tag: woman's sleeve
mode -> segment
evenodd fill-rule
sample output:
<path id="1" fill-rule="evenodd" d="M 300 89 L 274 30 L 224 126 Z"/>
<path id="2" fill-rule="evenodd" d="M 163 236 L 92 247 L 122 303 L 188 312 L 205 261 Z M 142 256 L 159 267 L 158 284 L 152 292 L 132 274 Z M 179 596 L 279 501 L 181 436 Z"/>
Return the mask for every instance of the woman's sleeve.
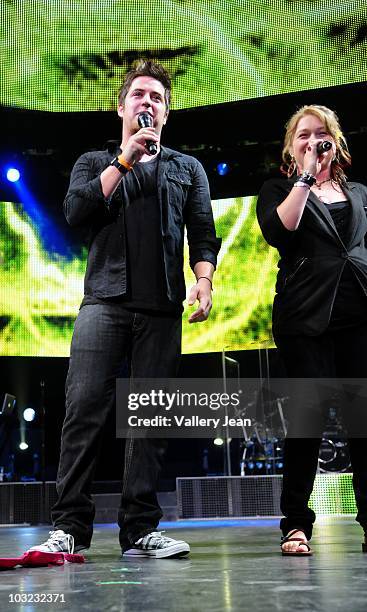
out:
<path id="1" fill-rule="evenodd" d="M 283 249 L 292 243 L 296 232 L 287 229 L 283 224 L 277 212 L 277 208 L 284 200 L 288 196 L 287 185 L 285 180 L 270 179 L 264 183 L 259 193 L 256 210 L 258 222 L 265 240 L 272 246 L 278 249 Z"/>

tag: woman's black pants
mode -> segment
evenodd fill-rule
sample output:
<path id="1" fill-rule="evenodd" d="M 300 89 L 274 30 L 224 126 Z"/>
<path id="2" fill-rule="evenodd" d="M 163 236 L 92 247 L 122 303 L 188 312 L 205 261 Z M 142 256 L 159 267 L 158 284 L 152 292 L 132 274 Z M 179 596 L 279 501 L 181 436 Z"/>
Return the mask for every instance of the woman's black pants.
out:
<path id="1" fill-rule="evenodd" d="M 367 378 L 367 324 L 333 331 L 329 330 L 317 336 L 295 335 L 275 335 L 275 342 L 285 366 L 287 378 L 308 378 L 312 379 L 323 378 Z M 319 450 L 322 432 L 318 437 L 286 437 L 284 451 L 283 488 L 281 498 L 281 509 L 284 516 L 280 524 L 283 535 L 296 528 L 303 530 L 307 538 L 311 538 L 315 514 L 307 505 L 312 491 L 318 463 Z M 350 459 L 353 472 L 353 485 L 358 513 L 356 519 L 367 533 L 367 440 L 364 433 L 362 437 L 348 437 Z M 366 430 L 366 423 L 361 423 L 361 431 Z"/>

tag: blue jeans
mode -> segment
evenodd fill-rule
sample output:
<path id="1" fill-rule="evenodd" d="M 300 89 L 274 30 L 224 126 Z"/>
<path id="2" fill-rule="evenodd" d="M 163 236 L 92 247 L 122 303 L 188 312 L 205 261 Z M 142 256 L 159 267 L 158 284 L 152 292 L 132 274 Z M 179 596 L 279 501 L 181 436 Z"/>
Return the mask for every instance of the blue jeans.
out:
<path id="1" fill-rule="evenodd" d="M 131 376 L 138 378 L 176 377 L 181 351 L 181 316 L 143 313 L 129 311 L 118 304 L 104 305 L 83 305 L 76 320 L 72 342 L 69 368 L 66 384 L 66 413 L 62 431 L 60 458 L 56 484 L 58 497 L 51 514 L 54 527 L 73 535 L 77 544 L 89 545 L 92 537 L 95 508 L 91 496 L 91 487 L 101 443 L 101 435 L 109 412 L 115 405 L 115 379 L 120 376 L 127 359 L 130 365 Z M 122 496 L 118 516 L 121 549 L 126 550 L 139 538 L 155 529 L 162 516 L 156 493 L 158 479 L 167 444 L 166 440 L 128 438 L 126 443 Z"/>

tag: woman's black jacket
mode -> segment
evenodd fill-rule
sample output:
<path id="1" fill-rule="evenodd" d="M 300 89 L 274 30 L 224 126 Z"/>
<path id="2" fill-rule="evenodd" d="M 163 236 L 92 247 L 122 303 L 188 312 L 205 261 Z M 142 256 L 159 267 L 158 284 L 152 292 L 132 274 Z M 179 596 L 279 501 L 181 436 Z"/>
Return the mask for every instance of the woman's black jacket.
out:
<path id="1" fill-rule="evenodd" d="M 259 194 L 257 205 L 257 217 L 265 240 L 279 251 L 280 256 L 273 310 L 273 334 L 296 334 L 317 335 L 326 330 L 330 319 L 333 304 L 344 267 L 349 264 L 367 296 L 367 250 L 365 240 L 367 229 L 367 187 L 358 183 L 347 183 L 344 192 L 352 207 L 349 230 L 344 244 L 340 237 L 327 208 L 311 190 L 298 229 L 290 232 L 283 225 L 277 213 L 277 207 L 285 199 L 292 188 L 295 179 L 272 179 L 265 182 Z"/>

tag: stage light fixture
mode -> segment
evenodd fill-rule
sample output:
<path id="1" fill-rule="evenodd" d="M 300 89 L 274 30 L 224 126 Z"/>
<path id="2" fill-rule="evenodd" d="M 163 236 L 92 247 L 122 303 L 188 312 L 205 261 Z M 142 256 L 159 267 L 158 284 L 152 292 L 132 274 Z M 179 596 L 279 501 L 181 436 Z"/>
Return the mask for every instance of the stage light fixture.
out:
<path id="1" fill-rule="evenodd" d="M 19 449 L 23 451 L 23 450 L 27 450 L 28 448 L 28 444 L 25 442 L 20 442 L 19 447 Z"/>
<path id="2" fill-rule="evenodd" d="M 264 465 L 262 461 L 257 461 L 256 463 L 256 467 L 259 471 L 260 470 L 263 468 L 263 464 Z"/>
<path id="3" fill-rule="evenodd" d="M 28 422 L 32 422 L 35 418 L 35 411 L 33 408 L 29 407 L 23 411 L 23 416 L 24 420 Z"/>
<path id="4" fill-rule="evenodd" d="M 247 467 L 249 470 L 253 470 L 255 466 L 254 462 L 250 461 L 247 463 Z"/>
<path id="5" fill-rule="evenodd" d="M 215 438 L 213 442 L 214 444 L 214 445 L 218 446 L 222 446 L 224 444 L 224 440 L 222 438 L 218 437 L 216 438 Z"/>
<path id="6" fill-rule="evenodd" d="M 227 175 L 230 170 L 230 165 L 225 162 L 221 162 L 217 164 L 216 169 L 219 176 L 223 176 Z"/>
<path id="7" fill-rule="evenodd" d="M 283 468 L 283 463 L 282 461 L 278 461 L 277 463 L 276 461 L 276 468 L 280 470 L 281 469 Z"/>
<path id="8" fill-rule="evenodd" d="M 8 417 L 12 415 L 14 411 L 16 403 L 16 397 L 10 394 L 6 393 L 4 397 L 3 403 L 2 407 L 0 411 L 0 415 Z"/>
<path id="9" fill-rule="evenodd" d="M 17 182 L 20 178 L 20 171 L 16 168 L 10 167 L 12 168 L 8 168 L 6 175 L 8 181 L 13 183 Z"/>

